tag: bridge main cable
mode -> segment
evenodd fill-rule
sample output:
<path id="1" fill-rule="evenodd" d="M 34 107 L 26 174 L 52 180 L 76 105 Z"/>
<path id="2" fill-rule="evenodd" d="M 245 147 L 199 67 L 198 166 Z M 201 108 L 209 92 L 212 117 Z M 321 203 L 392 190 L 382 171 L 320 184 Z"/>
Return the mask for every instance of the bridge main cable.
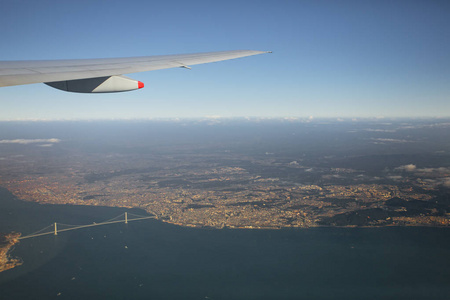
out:
<path id="1" fill-rule="evenodd" d="M 62 229 L 57 230 L 57 222 L 44 228 L 39 231 L 41 231 L 48 228 L 52 226 L 54 226 L 54 230 L 50 232 L 40 233 L 33 234 L 21 237 L 19 237 L 19 240 L 22 239 L 30 238 L 40 236 L 52 234 L 57 235 L 59 231 L 60 232 L 68 231 L 73 230 L 90 227 L 105 225 L 116 223 L 128 223 L 128 221 L 134 221 L 147 219 L 156 218 L 155 216 L 149 216 L 137 218 L 129 219 L 128 220 L 126 212 L 125 214 L 125 220 L 108 221 L 114 219 L 124 214 L 122 214 L 116 217 L 104 222 L 88 224 L 84 225 L 68 225 L 70 226 L 74 226 L 74 227 Z M 66 225 L 68 224 L 63 224 Z"/>

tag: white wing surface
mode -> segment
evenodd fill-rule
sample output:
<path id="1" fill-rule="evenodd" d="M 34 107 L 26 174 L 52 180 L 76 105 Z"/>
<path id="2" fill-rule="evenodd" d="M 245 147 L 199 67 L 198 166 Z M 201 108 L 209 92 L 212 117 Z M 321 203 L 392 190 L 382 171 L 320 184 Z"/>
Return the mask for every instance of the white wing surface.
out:
<path id="1" fill-rule="evenodd" d="M 125 74 L 148 71 L 179 67 L 183 67 L 188 68 L 192 65 L 214 62 L 232 59 L 265 53 L 268 52 L 247 50 L 236 50 L 234 51 L 226 51 L 190 54 L 119 58 L 87 59 L 65 60 L 29 61 L 0 61 L 0 87 L 37 83 L 48 83 L 54 87 L 67 90 L 68 83 L 82 83 L 87 82 L 92 83 L 91 79 L 87 81 L 85 79 L 99 78 L 105 81 L 113 76 L 119 76 Z M 114 81 L 122 81 L 122 77 L 128 79 L 127 77 L 122 76 Z M 59 85 L 65 83 L 65 88 L 60 88 Z M 85 81 L 78 81 L 83 78 Z"/>

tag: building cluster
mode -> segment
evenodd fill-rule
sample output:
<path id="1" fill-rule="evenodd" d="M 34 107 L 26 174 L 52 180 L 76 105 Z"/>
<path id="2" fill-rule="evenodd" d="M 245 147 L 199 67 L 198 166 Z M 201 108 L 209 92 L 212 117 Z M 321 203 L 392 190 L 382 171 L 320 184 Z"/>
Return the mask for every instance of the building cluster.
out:
<path id="1" fill-rule="evenodd" d="M 407 200 L 429 201 L 432 197 L 428 192 L 418 192 L 406 181 L 401 184 L 354 183 L 357 173 L 350 169 L 329 169 L 330 174 L 339 173 L 348 176 L 348 184 L 338 184 L 321 180 L 320 184 L 289 182 L 274 173 L 270 176 L 258 174 L 258 167 L 264 170 L 271 161 L 251 161 L 253 167 L 252 171 L 236 166 L 227 166 L 225 160 L 220 164 L 220 157 L 207 157 L 199 155 L 188 158 L 174 155 L 161 158 L 136 154 L 108 156 L 93 153 L 88 155 L 74 155 L 68 160 L 56 159 L 52 161 L 33 158 L 22 161 L 20 170 L 17 163 L 1 166 L 5 171 L 0 178 L 0 185 L 7 188 L 20 199 L 41 203 L 106 206 L 142 208 L 162 220 L 186 226 L 207 226 L 217 228 L 271 228 L 316 226 L 321 219 L 364 209 L 380 208 L 384 210 L 386 201 L 396 197 Z M 398 218 L 396 224 L 432 225 L 448 226 L 448 216 L 430 218 L 419 216 Z M 305 172 L 311 175 L 315 170 L 295 165 L 295 172 Z M 322 178 L 326 170 L 320 169 L 317 177 Z"/>
<path id="2" fill-rule="evenodd" d="M 22 260 L 15 258 L 11 257 L 10 254 L 9 254 L 13 246 L 19 242 L 20 233 L 11 233 L 4 235 L 0 235 L 0 272 L 2 272 L 15 267 L 22 264 Z"/>

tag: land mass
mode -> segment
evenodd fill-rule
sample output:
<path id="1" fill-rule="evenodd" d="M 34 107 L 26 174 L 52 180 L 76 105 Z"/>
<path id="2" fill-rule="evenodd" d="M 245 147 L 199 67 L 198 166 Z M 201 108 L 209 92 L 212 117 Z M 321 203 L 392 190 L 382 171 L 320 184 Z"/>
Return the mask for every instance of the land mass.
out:
<path id="1" fill-rule="evenodd" d="M 129 207 L 141 208 L 163 221 L 184 226 L 224 228 L 269 228 L 326 226 L 449 226 L 450 195 L 438 188 L 409 179 L 404 179 L 400 184 L 365 182 L 358 183 L 351 179 L 362 173 L 351 169 L 321 169 L 306 171 L 310 167 L 286 164 L 274 168 L 270 162 L 252 162 L 253 171 L 237 166 L 203 162 L 205 157 L 191 157 L 183 163 L 176 163 L 172 166 L 163 159 L 165 166 L 154 167 L 157 162 L 152 161 L 153 168 L 135 166 L 129 169 L 131 157 L 117 157 L 108 166 L 112 169 L 100 171 L 89 161 L 101 158 L 91 155 L 82 163 L 75 164 L 80 168 L 74 168 L 72 163 L 67 169 L 60 165 L 54 167 L 59 171 L 55 174 L 26 174 L 17 179 L 0 180 L 0 184 L 8 189 L 18 198 L 39 203 Z M 347 177 L 350 184 L 334 184 L 326 180 L 319 184 L 297 184 L 285 181 L 282 177 L 270 177 L 258 175 L 271 166 L 278 173 L 325 177 L 338 175 L 341 179 Z M 119 165 L 127 165 L 126 170 Z M 212 161 L 220 161 L 213 157 Z"/>
<path id="2" fill-rule="evenodd" d="M 22 264 L 22 260 L 11 256 L 10 253 L 15 245 L 19 242 L 20 233 L 16 233 L 12 232 L 12 233 L 0 235 L 0 272 L 6 271 Z"/>
<path id="3" fill-rule="evenodd" d="M 359 125 L 357 132 L 347 125 L 333 124 L 319 129 L 303 124 L 295 124 L 281 129 L 289 133 L 281 142 L 278 131 L 263 143 L 254 132 L 236 142 L 232 140 L 212 141 L 213 137 L 196 140 L 198 134 L 183 140 L 178 131 L 192 135 L 197 125 L 188 124 L 189 131 L 177 127 L 175 136 L 167 143 L 152 143 L 138 136 L 133 140 L 114 138 L 90 138 L 88 143 L 77 140 L 51 144 L 1 144 L 5 159 L 0 160 L 1 169 L 0 184 L 21 199 L 40 203 L 130 207 L 141 208 L 163 221 L 184 226 L 221 228 L 270 228 L 326 226 L 450 226 L 450 156 L 446 154 L 448 146 L 435 131 L 450 126 L 448 122 L 438 126 L 420 125 L 416 135 L 403 122 L 395 125 Z M 370 137 L 381 132 L 390 134 L 389 138 Z M 291 131 L 302 136 L 293 144 Z M 423 136 L 436 136 L 436 142 L 424 140 Z M 324 141 L 333 139 L 332 147 Z M 168 137 L 164 136 L 154 140 L 163 140 Z M 154 130 L 154 123 L 147 130 Z M 315 135 L 322 135 L 318 142 Z M 423 133 L 426 128 L 431 133 Z"/>

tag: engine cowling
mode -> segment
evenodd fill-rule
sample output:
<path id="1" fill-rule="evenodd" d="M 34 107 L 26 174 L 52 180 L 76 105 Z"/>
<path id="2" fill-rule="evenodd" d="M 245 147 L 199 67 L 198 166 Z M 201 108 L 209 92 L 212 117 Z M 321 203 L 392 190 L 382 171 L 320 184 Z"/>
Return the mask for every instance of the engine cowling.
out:
<path id="1" fill-rule="evenodd" d="M 57 89 L 70 92 L 83 93 L 108 93 L 129 91 L 143 88 L 145 86 L 142 82 L 129 78 L 125 76 L 108 76 L 104 77 L 100 77 L 84 79 L 61 81 L 44 83 L 47 85 Z"/>

